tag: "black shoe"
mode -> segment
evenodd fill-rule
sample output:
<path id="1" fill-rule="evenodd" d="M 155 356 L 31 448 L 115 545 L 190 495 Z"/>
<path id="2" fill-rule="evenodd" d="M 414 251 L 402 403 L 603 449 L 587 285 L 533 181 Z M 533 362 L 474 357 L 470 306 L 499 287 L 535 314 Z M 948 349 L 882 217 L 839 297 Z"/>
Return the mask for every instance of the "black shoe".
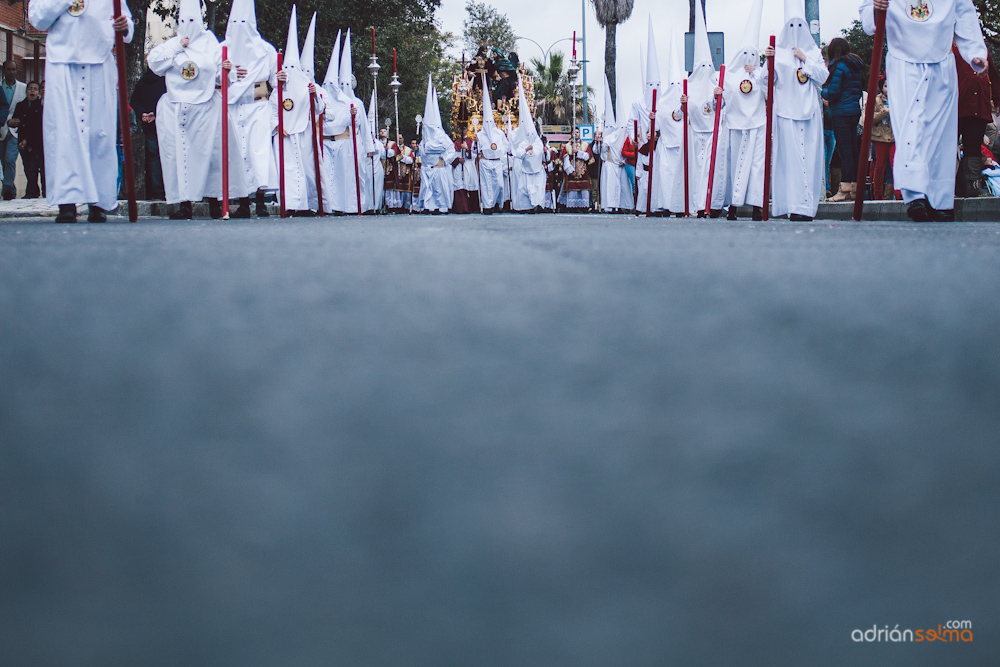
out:
<path id="1" fill-rule="evenodd" d="M 731 206 L 728 211 L 727 218 L 728 221 L 737 221 L 738 218 L 735 206 Z"/>
<path id="2" fill-rule="evenodd" d="M 678 218 L 684 218 L 685 216 L 683 212 L 679 212 L 681 213 L 677 213 L 675 217 Z"/>
<path id="3" fill-rule="evenodd" d="M 705 218 L 706 214 L 704 210 L 699 210 L 696 217 L 699 219 Z"/>
<path id="4" fill-rule="evenodd" d="M 930 222 L 955 222 L 954 209 L 944 210 L 932 209 L 931 210 Z"/>
<path id="5" fill-rule="evenodd" d="M 933 210 L 926 199 L 922 198 L 913 201 L 908 205 L 907 214 L 913 222 L 921 223 L 930 222 Z"/>
<path id="6" fill-rule="evenodd" d="M 89 205 L 88 223 L 103 223 L 107 222 L 107 215 L 105 211 L 97 206 L 93 205 Z"/>
<path id="7" fill-rule="evenodd" d="M 180 203 L 177 209 L 168 215 L 168 218 L 172 220 L 189 220 L 193 218 L 193 209 L 191 201 L 185 201 Z"/>
<path id="8" fill-rule="evenodd" d="M 720 217 L 722 213 L 722 209 L 710 209 L 710 213 L 709 217 L 713 219 L 718 218 Z"/>
<path id="9" fill-rule="evenodd" d="M 239 199 L 239 207 L 231 213 L 231 218 L 242 219 L 246 219 L 251 218 L 252 215 L 250 205 L 250 201 L 249 197 L 244 197 Z"/>
<path id="10" fill-rule="evenodd" d="M 212 198 L 208 199 L 210 217 L 213 219 L 221 219 L 223 215 L 222 204 L 221 200 Z"/>
<path id="11" fill-rule="evenodd" d="M 77 210 L 75 204 L 59 204 L 59 213 L 55 219 L 56 223 L 77 223 Z"/>
<path id="12" fill-rule="evenodd" d="M 813 217 L 796 214 L 789 214 L 789 220 L 793 222 L 809 222 L 813 221 Z"/>
<path id="13" fill-rule="evenodd" d="M 3 200 L 11 200 L 15 198 L 16 193 L 12 190 L 5 190 L 3 193 Z"/>
<path id="14" fill-rule="evenodd" d="M 762 207 L 754 206 L 752 210 L 752 221 L 763 221 L 762 214 Z"/>
<path id="15" fill-rule="evenodd" d="M 269 217 L 270 214 L 265 201 L 265 192 L 262 190 L 257 190 L 255 199 L 256 201 L 256 215 L 259 217 Z"/>

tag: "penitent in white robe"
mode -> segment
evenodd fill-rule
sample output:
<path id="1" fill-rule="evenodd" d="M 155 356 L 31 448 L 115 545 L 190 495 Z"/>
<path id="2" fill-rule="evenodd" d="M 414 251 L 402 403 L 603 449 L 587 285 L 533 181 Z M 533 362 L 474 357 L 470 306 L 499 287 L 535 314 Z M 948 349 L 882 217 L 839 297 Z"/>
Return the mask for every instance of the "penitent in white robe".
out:
<path id="1" fill-rule="evenodd" d="M 604 210 L 632 210 L 634 206 L 634 201 L 631 182 L 625 169 L 625 161 L 620 152 L 620 142 L 612 143 L 605 141 L 601 147 L 601 153 L 602 165 L 600 181 L 601 202 Z"/>
<path id="2" fill-rule="evenodd" d="M 926 197 L 931 207 L 940 210 L 953 210 L 958 130 L 958 81 L 951 43 L 956 43 L 963 58 L 970 62 L 975 58 L 987 58 L 987 52 L 976 10 L 971 0 L 936 0 L 927 4 L 932 13 L 926 20 L 920 20 L 922 13 L 911 14 L 911 2 L 890 2 L 886 20 L 887 54 L 886 73 L 892 108 L 890 119 L 896 143 L 896 150 L 893 168 L 894 182 L 907 203 Z M 860 9 L 862 24 L 867 34 L 874 34 L 875 26 L 872 0 L 864 0 Z"/>
<path id="3" fill-rule="evenodd" d="M 752 59 L 756 69 L 750 74 L 743 69 L 744 63 L 737 60 L 729 70 L 741 76 L 726 86 L 724 97 L 727 106 L 728 142 L 728 186 L 731 206 L 763 206 L 763 176 L 765 156 L 767 70 L 759 65 L 756 50 L 752 50 Z"/>
<path id="4" fill-rule="evenodd" d="M 318 210 L 318 201 L 312 143 L 311 126 L 307 124 L 304 128 L 296 132 L 292 132 L 284 138 L 285 160 L 285 209 L 289 211 L 298 210 Z M 280 162 L 280 158 L 277 134 L 278 117 L 277 108 L 277 88 L 270 97 L 270 105 L 273 143 L 272 142 L 272 159 L 276 169 Z M 308 97 L 295 101 L 308 106 Z M 273 183 L 279 184 L 280 175 L 276 174 L 273 178 Z M 316 114 L 322 113 L 325 109 L 321 102 Z"/>
<path id="5" fill-rule="evenodd" d="M 456 153 L 452 147 L 446 147 L 444 151 L 427 152 L 422 155 L 422 163 L 420 191 L 421 210 L 446 213 L 451 209 L 453 201 L 452 169 L 451 162 L 455 159 Z"/>
<path id="6" fill-rule="evenodd" d="M 181 37 L 176 36 L 150 51 L 147 59 L 150 70 L 166 78 L 167 92 L 157 103 L 157 135 L 167 203 L 199 201 L 205 197 L 222 198 L 222 117 L 221 94 L 215 90 L 217 78 L 221 71 L 221 47 L 213 34 L 206 31 L 187 49 L 181 46 Z M 230 159 L 229 196 L 235 198 L 247 196 L 247 191 L 238 141 L 230 118 L 229 155 Z M 191 63 L 196 67 L 196 76 L 188 81 L 182 76 L 181 69 Z M 230 78 L 235 79 L 237 73 L 233 70 Z"/>
<path id="7" fill-rule="evenodd" d="M 77 16 L 70 15 L 66 0 L 32 0 L 28 6 L 28 21 L 39 30 L 47 30 L 45 76 L 47 90 L 43 118 L 47 202 L 51 205 L 91 203 L 107 211 L 117 208 L 117 71 L 112 52 L 114 41 L 112 0 L 88 0 L 83 13 Z M 131 43 L 134 26 L 127 4 L 123 3 L 122 10 L 129 27 L 124 39 Z"/>
<path id="8" fill-rule="evenodd" d="M 514 185 L 512 201 L 512 209 L 516 211 L 527 211 L 543 206 L 545 201 L 546 179 L 546 173 L 542 165 L 541 154 L 542 147 L 540 139 L 536 139 L 531 151 L 527 150 L 527 144 L 518 146 L 513 149 L 512 171 L 513 176 L 512 181 Z"/>

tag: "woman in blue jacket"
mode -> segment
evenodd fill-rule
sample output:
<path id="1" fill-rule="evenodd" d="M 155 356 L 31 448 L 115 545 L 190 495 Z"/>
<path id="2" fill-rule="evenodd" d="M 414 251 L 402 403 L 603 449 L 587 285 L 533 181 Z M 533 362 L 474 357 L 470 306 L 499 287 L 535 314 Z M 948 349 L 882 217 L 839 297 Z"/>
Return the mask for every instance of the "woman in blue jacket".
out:
<path id="1" fill-rule="evenodd" d="M 841 161 L 842 179 L 839 192 L 828 200 L 833 202 L 850 201 L 855 198 L 859 151 L 857 129 L 861 114 L 860 101 L 865 84 L 864 77 L 864 64 L 858 56 L 851 52 L 849 43 L 844 38 L 834 38 L 827 47 L 827 57 L 830 75 L 821 92 L 822 97 L 828 105 L 831 115 L 837 150 Z"/>

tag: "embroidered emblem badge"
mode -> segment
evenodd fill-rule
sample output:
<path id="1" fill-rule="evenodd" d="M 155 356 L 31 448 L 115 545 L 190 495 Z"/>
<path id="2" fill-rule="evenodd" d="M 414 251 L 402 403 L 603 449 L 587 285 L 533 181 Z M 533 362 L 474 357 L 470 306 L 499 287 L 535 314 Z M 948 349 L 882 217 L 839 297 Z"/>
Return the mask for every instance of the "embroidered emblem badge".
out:
<path id="1" fill-rule="evenodd" d="M 285 98 L 282 105 L 285 111 L 291 111 L 294 107 L 294 101 L 290 98 Z"/>
<path id="2" fill-rule="evenodd" d="M 744 79 L 740 84 L 740 91 L 744 94 L 748 94 L 753 91 L 753 86 L 752 82 L 748 79 Z"/>
<path id="3" fill-rule="evenodd" d="M 917 0 L 917 2 L 910 2 L 909 9 L 909 18 L 917 22 L 925 22 L 930 18 L 933 12 L 933 8 L 929 0 Z"/>
<path id="4" fill-rule="evenodd" d="M 801 67 L 799 68 L 796 73 L 797 78 L 800 84 L 806 84 L 809 80 L 809 75 L 805 74 Z"/>
<path id="5" fill-rule="evenodd" d="M 72 16 L 77 17 L 83 14 L 86 9 L 85 0 L 75 0 L 68 8 L 68 13 Z"/>
<path id="6" fill-rule="evenodd" d="M 192 61 L 187 61 L 181 65 L 181 75 L 183 79 L 189 81 L 195 79 L 198 74 L 198 69 L 196 64 Z"/>

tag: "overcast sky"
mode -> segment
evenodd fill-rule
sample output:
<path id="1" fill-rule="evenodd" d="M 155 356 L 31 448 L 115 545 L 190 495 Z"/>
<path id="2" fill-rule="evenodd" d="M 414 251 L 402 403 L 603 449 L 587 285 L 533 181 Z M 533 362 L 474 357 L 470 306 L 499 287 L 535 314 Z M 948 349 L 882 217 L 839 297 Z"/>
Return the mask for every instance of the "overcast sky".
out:
<path id="1" fill-rule="evenodd" d="M 625 109 L 639 96 L 642 84 L 639 66 L 639 41 L 646 42 L 647 17 L 652 16 L 661 70 L 665 74 L 670 30 L 675 30 L 678 37 L 688 29 L 688 0 L 636 0 L 632 17 L 617 29 L 618 108 Z M 547 48 L 557 40 L 571 37 L 574 29 L 582 33 L 581 0 L 493 0 L 489 3 L 507 15 L 517 35 L 529 38 Z M 707 30 L 725 32 L 727 59 L 741 39 L 752 0 L 706 0 Z M 603 111 L 604 101 L 603 67 L 605 35 L 595 17 L 590 0 L 582 0 L 586 7 L 588 83 L 595 91 L 599 115 Z M 857 17 L 860 0 L 820 0 L 821 37 L 825 42 L 835 37 Z M 443 0 L 438 15 L 442 28 L 460 37 L 465 16 L 465 0 Z M 761 45 L 765 44 L 768 35 L 778 30 L 783 19 L 783 0 L 765 0 L 761 31 Z M 542 57 L 542 50 L 530 41 L 520 41 L 516 47 L 523 61 Z M 568 40 L 553 48 L 569 55 L 571 44 Z M 460 55 L 461 47 L 456 41 L 455 56 Z"/>

